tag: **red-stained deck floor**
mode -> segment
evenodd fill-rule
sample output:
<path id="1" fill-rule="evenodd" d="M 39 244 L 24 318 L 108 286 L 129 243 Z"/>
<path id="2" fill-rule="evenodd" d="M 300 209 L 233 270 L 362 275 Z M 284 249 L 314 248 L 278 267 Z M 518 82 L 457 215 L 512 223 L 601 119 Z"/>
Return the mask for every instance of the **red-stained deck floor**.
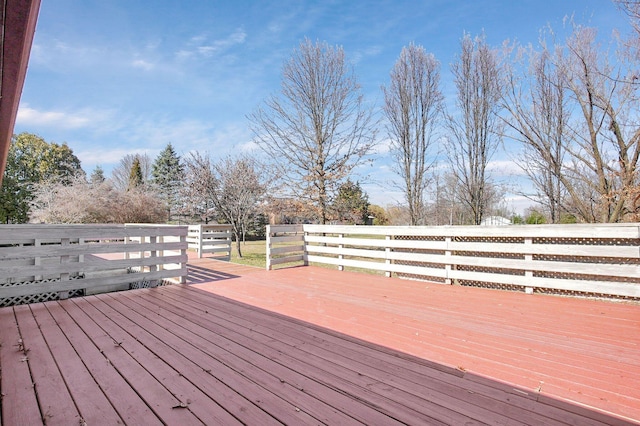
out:
<path id="1" fill-rule="evenodd" d="M 2 406 L 2 424 L 241 424 L 587 424 L 611 424 L 640 423 L 640 305 L 449 286 L 308 267 L 268 271 L 204 259 L 189 261 L 189 285 L 137 290 L 0 309 L 0 355 Z"/>

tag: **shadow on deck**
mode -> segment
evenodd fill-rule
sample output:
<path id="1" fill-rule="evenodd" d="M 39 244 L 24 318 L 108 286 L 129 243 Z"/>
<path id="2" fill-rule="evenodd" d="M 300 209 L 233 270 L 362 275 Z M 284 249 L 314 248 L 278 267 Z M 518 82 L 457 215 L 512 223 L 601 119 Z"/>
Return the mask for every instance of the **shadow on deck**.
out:
<path id="1" fill-rule="evenodd" d="M 167 286 L 0 309 L 0 357 L 3 424 L 259 424 L 586 424 L 627 424 L 640 420 L 639 360 L 640 306 L 615 303 L 455 287 L 307 267 L 270 271 L 204 259 L 190 261 L 188 285 Z"/>

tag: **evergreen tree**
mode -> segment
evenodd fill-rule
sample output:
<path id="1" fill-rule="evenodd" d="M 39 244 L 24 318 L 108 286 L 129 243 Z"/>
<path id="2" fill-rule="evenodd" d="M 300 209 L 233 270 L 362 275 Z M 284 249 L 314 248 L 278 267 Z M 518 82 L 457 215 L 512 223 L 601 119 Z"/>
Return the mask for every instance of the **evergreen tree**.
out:
<path id="1" fill-rule="evenodd" d="M 167 207 L 168 219 L 170 221 L 172 212 L 179 202 L 179 191 L 184 179 L 184 167 L 179 156 L 177 155 L 170 142 L 163 151 L 157 157 L 152 166 L 152 171 L 153 181 L 160 193 L 163 197 Z"/>
<path id="2" fill-rule="evenodd" d="M 9 175 L 6 172 L 0 187 L 0 223 L 8 224 L 11 223 L 26 223 L 29 219 L 29 200 L 32 198 L 30 193 L 24 185 L 20 185 L 17 179 Z"/>
<path id="3" fill-rule="evenodd" d="M 111 170 L 110 180 L 114 187 L 119 190 L 125 191 L 129 189 L 131 173 L 134 161 L 137 159 L 140 165 L 141 173 L 141 182 L 144 184 L 152 182 L 151 167 L 152 169 L 152 161 L 146 153 L 137 153 L 133 154 L 127 154 L 122 157 L 118 164 Z"/>
<path id="4" fill-rule="evenodd" d="M 338 216 L 338 220 L 345 221 L 355 224 L 366 224 L 369 214 L 369 206 L 368 195 L 362 189 L 359 183 L 348 180 L 339 187 L 338 194 L 334 203 L 334 207 Z"/>
<path id="5" fill-rule="evenodd" d="M 92 173 L 90 177 L 90 183 L 95 185 L 103 183 L 105 180 L 104 171 L 100 165 L 96 166 Z"/>
<path id="6" fill-rule="evenodd" d="M 142 170 L 139 158 L 137 156 L 133 162 L 129 176 L 129 190 L 136 188 L 142 185 L 143 181 L 143 177 Z"/>

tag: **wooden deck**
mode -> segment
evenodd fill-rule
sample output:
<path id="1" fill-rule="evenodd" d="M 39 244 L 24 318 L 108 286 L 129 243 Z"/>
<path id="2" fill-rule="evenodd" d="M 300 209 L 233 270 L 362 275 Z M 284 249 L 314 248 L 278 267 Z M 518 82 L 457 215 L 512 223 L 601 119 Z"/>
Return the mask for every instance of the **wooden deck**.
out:
<path id="1" fill-rule="evenodd" d="M 189 261 L 189 284 L 138 290 L 0 309 L 0 358 L 3 425 L 181 424 L 370 424 L 480 424 L 583 425 L 640 423 L 640 305 L 627 304 L 439 285 L 309 267 L 268 271 L 205 259 Z"/>

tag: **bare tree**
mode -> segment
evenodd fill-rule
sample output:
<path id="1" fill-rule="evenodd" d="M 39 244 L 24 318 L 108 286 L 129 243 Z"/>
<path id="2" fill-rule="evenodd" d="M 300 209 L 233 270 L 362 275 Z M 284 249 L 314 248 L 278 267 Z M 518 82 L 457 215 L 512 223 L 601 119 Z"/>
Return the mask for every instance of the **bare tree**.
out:
<path id="1" fill-rule="evenodd" d="M 631 24 L 639 36 L 640 34 L 640 0 L 614 0 L 615 2 L 622 11 L 629 16 Z"/>
<path id="2" fill-rule="evenodd" d="M 232 226 L 235 238 L 238 257 L 242 257 L 241 243 L 244 239 L 249 224 L 258 211 L 259 203 L 266 193 L 267 181 L 263 168 L 256 160 L 248 156 L 226 157 L 213 165 L 214 183 L 212 199 L 219 216 Z"/>
<path id="3" fill-rule="evenodd" d="M 119 190 L 126 190 L 130 185 L 131 172 L 136 159 L 138 160 L 142 177 L 142 185 L 150 181 L 152 177 L 152 168 L 153 162 L 149 156 L 146 154 L 127 154 L 121 159 L 118 165 L 112 171 L 111 180 L 115 188 Z"/>
<path id="4" fill-rule="evenodd" d="M 501 89 L 499 83 L 499 70 L 496 52 L 489 47 L 483 37 L 472 38 L 466 33 L 461 40 L 461 54 L 451 66 L 457 91 L 457 106 L 460 113 L 456 116 L 449 116 L 448 123 L 450 134 L 446 141 L 447 155 L 458 184 L 457 192 L 459 198 L 471 212 L 474 224 L 480 224 L 489 206 L 490 198 L 487 189 L 491 181 L 487 166 L 499 145 L 499 125 L 497 113 L 499 108 Z"/>
<path id="5" fill-rule="evenodd" d="M 440 90 L 440 64 L 432 54 L 428 54 L 423 47 L 412 44 L 404 47 L 391 72 L 391 81 L 389 87 L 383 87 L 385 99 L 384 111 L 388 121 L 388 131 L 391 142 L 391 150 L 395 163 L 395 171 L 404 180 L 402 186 L 408 206 L 411 225 L 422 225 L 426 224 L 425 195 L 430 179 L 429 172 L 434 163 L 434 159 L 437 154 L 434 150 L 434 130 L 438 124 L 442 108 L 443 96 Z"/>
<path id="6" fill-rule="evenodd" d="M 254 217 L 258 212 L 259 203 L 265 195 L 268 181 L 264 168 L 254 159 L 248 156 L 228 157 L 213 163 L 208 155 L 202 155 L 196 152 L 185 159 L 186 183 L 185 188 L 189 188 L 186 197 L 199 212 L 204 215 L 206 221 L 213 214 L 222 221 L 232 225 L 238 256 L 242 258 L 241 243 L 250 224 Z"/>
<path id="7" fill-rule="evenodd" d="M 553 223 L 560 223 L 566 190 L 563 182 L 565 170 L 563 165 L 570 142 L 568 123 L 570 113 L 567 94 L 565 92 L 565 76 L 562 69 L 555 65 L 563 60 L 563 51 L 557 48 L 550 52 L 543 41 L 541 52 L 535 51 L 532 47 L 515 49 L 516 55 L 509 64 L 505 65 L 503 76 L 503 108 L 505 112 L 504 121 L 510 131 L 509 136 L 523 144 L 523 150 L 517 162 L 532 182 L 536 190 L 533 200 L 541 204 L 548 212 Z M 513 64 L 520 61 L 519 56 L 527 62 L 519 68 Z"/>
<path id="8" fill-rule="evenodd" d="M 287 188 L 293 195 L 310 201 L 316 206 L 321 223 L 327 223 L 332 198 L 340 183 L 371 153 L 375 136 L 371 110 L 365 107 L 359 85 L 351 68 L 346 62 L 343 48 L 305 39 L 293 53 L 291 59 L 284 64 L 280 95 L 271 97 L 259 108 L 248 117 L 258 145 L 272 160 Z"/>
<path id="9" fill-rule="evenodd" d="M 267 196 L 262 206 L 262 210 L 269 218 L 269 222 L 275 224 L 292 224 L 307 223 L 315 218 L 316 214 L 315 209 L 311 209 L 308 204 L 297 199 L 276 197 L 272 196 Z"/>
<path id="10" fill-rule="evenodd" d="M 572 138 L 576 142 L 568 149 L 572 161 L 567 174 L 567 190 L 571 198 L 571 206 L 575 215 L 588 222 L 619 222 L 633 211 L 633 193 L 639 182 L 637 165 L 640 155 L 640 100 L 637 86 L 627 75 L 637 72 L 638 60 L 624 51 L 630 47 L 620 45 L 614 66 L 609 61 L 610 53 L 602 48 L 597 42 L 595 29 L 575 26 L 573 33 L 566 42 L 566 54 L 560 64 L 566 76 L 566 86 L 579 113 L 579 117 L 571 125 Z"/>
<path id="11" fill-rule="evenodd" d="M 537 188 L 542 203 L 547 209 L 553 222 L 559 222 L 562 214 L 569 214 L 584 222 L 617 222 L 634 216 L 638 208 L 634 195 L 639 182 L 637 166 L 640 154 L 640 111 L 639 86 L 633 82 L 640 58 L 630 53 L 635 47 L 618 40 L 614 63 L 609 59 L 614 56 L 598 42 L 596 30 L 573 24 L 573 32 L 564 44 L 548 48 L 544 39 L 538 51 L 527 49 L 528 67 L 517 72 L 513 66 L 507 66 L 503 107 L 508 113 L 504 120 L 513 131 L 511 136 L 524 143 L 524 168 Z"/>
<path id="12" fill-rule="evenodd" d="M 198 217 L 200 221 L 207 223 L 215 214 L 214 204 L 212 196 L 215 186 L 215 179 L 213 171 L 213 164 L 208 154 L 203 155 L 198 152 L 192 152 L 189 156 L 184 159 L 184 184 L 182 187 L 181 199 L 184 200 L 183 213 L 192 216 Z"/>

